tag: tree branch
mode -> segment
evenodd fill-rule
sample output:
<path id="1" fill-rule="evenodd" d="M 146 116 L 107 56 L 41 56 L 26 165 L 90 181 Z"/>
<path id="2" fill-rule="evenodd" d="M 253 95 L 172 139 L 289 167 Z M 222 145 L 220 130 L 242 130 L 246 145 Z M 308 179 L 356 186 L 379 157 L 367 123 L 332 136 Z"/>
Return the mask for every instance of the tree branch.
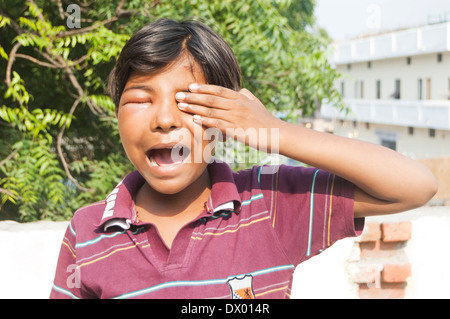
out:
<path id="1" fill-rule="evenodd" d="M 24 33 L 24 32 L 20 26 L 14 21 L 16 19 L 11 16 L 11 15 L 6 12 L 0 7 L 0 14 L 8 18 L 9 18 L 10 22 L 10 26 L 16 31 L 16 33 L 20 35 L 20 34 Z"/>
<path id="2" fill-rule="evenodd" d="M 118 16 L 119 16 L 126 1 L 127 0 L 121 0 L 121 1 L 117 6 L 115 11 L 115 15 Z"/>
<path id="3" fill-rule="evenodd" d="M 61 38 L 78 34 L 81 34 L 89 32 L 109 23 L 117 20 L 118 18 L 119 17 L 115 16 L 110 19 L 104 20 L 100 22 L 84 28 L 74 29 L 70 31 L 65 31 L 61 32 L 56 35 L 56 38 Z"/>
<path id="4" fill-rule="evenodd" d="M 15 196 L 12 192 L 6 189 L 2 188 L 0 188 L 0 193 L 2 193 L 6 194 L 10 196 Z"/>
<path id="5" fill-rule="evenodd" d="M 49 48 L 46 48 L 47 53 L 44 52 L 39 50 L 36 48 L 33 49 L 38 53 L 45 59 L 49 62 L 54 65 L 58 68 L 64 68 L 64 64 L 57 63 L 52 57 L 51 53 L 50 52 Z"/>
<path id="6" fill-rule="evenodd" d="M 17 55 L 16 53 L 16 58 L 22 58 L 30 61 L 34 63 L 45 67 L 52 68 L 63 68 L 63 66 L 60 66 L 44 62 L 41 61 L 35 58 L 28 55 L 18 53 Z"/>
<path id="7" fill-rule="evenodd" d="M 41 12 L 39 7 L 35 4 L 34 0 L 27 0 L 27 2 L 28 2 L 35 7 L 37 13 L 38 13 L 37 15 L 39 19 L 43 22 L 45 22 L 45 20 Z"/>
<path id="8" fill-rule="evenodd" d="M 65 159 L 64 154 L 63 154 L 61 145 L 64 132 L 67 125 L 66 121 L 61 128 L 60 132 L 58 133 L 56 147 L 57 147 L 57 151 L 64 168 L 66 174 L 70 181 L 72 181 L 76 187 L 82 191 L 87 192 L 92 192 L 95 190 L 86 188 L 80 185 L 76 179 L 74 178 L 70 172 L 69 167 Z M 75 110 L 82 98 L 82 96 L 79 96 L 74 102 L 68 114 L 70 118 L 73 114 L 74 114 Z"/>
<path id="9" fill-rule="evenodd" d="M 0 167 L 2 166 L 9 160 L 17 154 L 18 150 L 17 149 L 12 152 L 4 159 L 0 162 Z"/>
<path id="10" fill-rule="evenodd" d="M 18 41 L 12 48 L 10 52 L 7 66 L 6 73 L 5 82 L 9 88 L 11 85 L 11 76 L 12 66 L 15 60 L 16 55 L 17 51 L 21 45 Z"/>
<path id="11" fill-rule="evenodd" d="M 59 14 L 61 19 L 64 20 L 65 16 L 65 11 L 64 13 L 62 2 L 59 0 L 51 0 L 52 2 L 56 2 L 56 3 L 58 7 Z"/>

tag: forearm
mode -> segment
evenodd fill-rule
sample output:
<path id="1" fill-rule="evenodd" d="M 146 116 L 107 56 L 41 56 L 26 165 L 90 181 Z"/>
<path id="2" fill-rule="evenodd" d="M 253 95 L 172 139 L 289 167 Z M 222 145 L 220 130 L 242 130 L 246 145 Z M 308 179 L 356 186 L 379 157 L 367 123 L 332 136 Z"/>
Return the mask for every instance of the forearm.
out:
<path id="1" fill-rule="evenodd" d="M 250 91 L 243 89 L 238 92 L 213 85 L 196 85 L 190 87 L 191 94 L 184 93 L 177 98 L 181 110 L 196 115 L 192 118 L 205 126 L 219 129 L 224 134 L 228 134 L 228 129 L 233 129 L 235 133 L 229 136 L 258 149 L 274 153 L 277 152 L 288 157 L 335 174 L 351 182 L 356 186 L 354 208 L 356 216 L 366 216 L 371 213 L 383 214 L 401 211 L 424 205 L 437 191 L 436 180 L 426 167 L 389 149 L 376 145 L 319 132 L 285 122 L 273 116 L 265 107 Z M 258 132 L 262 129 L 267 134 L 258 137 L 256 142 L 249 139 L 246 133 L 248 129 Z M 276 138 L 272 135 L 278 132 Z"/>
<path id="2" fill-rule="evenodd" d="M 295 125 L 286 123 L 280 126 L 280 140 L 279 153 L 288 157 L 325 170 L 340 176 L 355 184 L 358 188 L 376 199 L 392 203 L 409 203 L 413 206 L 423 205 L 436 192 L 436 182 L 433 176 L 425 166 L 385 147 L 356 140 L 319 132 Z"/>

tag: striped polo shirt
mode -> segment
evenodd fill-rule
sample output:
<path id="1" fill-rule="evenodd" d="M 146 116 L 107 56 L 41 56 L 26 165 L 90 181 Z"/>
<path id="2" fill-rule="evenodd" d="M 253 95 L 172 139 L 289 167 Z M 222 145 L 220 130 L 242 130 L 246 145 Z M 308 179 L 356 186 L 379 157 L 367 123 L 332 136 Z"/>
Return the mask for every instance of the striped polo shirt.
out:
<path id="1" fill-rule="evenodd" d="M 354 219 L 353 210 L 354 185 L 339 177 L 319 169 L 289 166 L 258 166 L 234 173 L 226 163 L 216 161 L 208 165 L 212 185 L 210 197 L 203 210 L 196 219 L 184 226 L 177 234 L 169 251 L 153 224 L 143 222 L 138 219 L 135 209 L 134 196 L 146 180 L 136 171 L 126 176 L 104 200 L 82 208 L 74 214 L 62 242 L 51 298 L 236 298 L 240 299 L 267 298 L 290 298 L 294 268 L 300 263 L 319 253 L 341 238 L 360 235 L 365 219 Z"/>

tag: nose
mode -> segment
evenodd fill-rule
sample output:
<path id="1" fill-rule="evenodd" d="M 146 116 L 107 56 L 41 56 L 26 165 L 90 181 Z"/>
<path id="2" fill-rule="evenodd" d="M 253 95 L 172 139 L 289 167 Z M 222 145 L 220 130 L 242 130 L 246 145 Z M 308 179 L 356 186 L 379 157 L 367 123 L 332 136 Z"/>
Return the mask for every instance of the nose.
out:
<path id="1" fill-rule="evenodd" d="M 152 131 L 163 132 L 169 132 L 173 130 L 177 129 L 181 127 L 181 111 L 178 109 L 176 99 L 175 101 L 175 96 L 170 97 L 170 96 L 163 98 L 154 105 L 155 109 L 155 113 L 153 114 L 151 127 Z"/>

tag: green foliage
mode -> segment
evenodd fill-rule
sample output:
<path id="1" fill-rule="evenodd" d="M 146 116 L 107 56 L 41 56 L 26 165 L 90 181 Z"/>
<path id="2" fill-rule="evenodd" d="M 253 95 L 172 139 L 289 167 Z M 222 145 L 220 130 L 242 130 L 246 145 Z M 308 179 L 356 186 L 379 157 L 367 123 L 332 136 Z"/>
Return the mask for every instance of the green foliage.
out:
<path id="1" fill-rule="evenodd" d="M 215 0 L 126 0 L 69 1 L 79 6 L 80 28 L 70 28 L 68 22 L 74 13 L 66 10 L 69 2 L 61 0 L 0 0 L 0 73 L 4 79 L 0 85 L 0 218 L 15 218 L 22 221 L 68 219 L 81 206 L 103 199 L 120 180 L 133 169 L 120 144 L 113 103 L 105 93 L 106 79 L 123 46 L 132 34 L 145 24 L 162 17 L 177 19 L 195 18 L 207 23 L 227 40 L 234 50 L 242 69 L 244 85 L 263 101 L 271 111 L 289 121 L 296 121 L 301 116 L 310 116 L 323 99 L 327 99 L 342 107 L 339 96 L 332 85 L 339 75 L 327 62 L 327 37 L 314 24 L 314 0 L 269 0 L 247 1 Z"/>

